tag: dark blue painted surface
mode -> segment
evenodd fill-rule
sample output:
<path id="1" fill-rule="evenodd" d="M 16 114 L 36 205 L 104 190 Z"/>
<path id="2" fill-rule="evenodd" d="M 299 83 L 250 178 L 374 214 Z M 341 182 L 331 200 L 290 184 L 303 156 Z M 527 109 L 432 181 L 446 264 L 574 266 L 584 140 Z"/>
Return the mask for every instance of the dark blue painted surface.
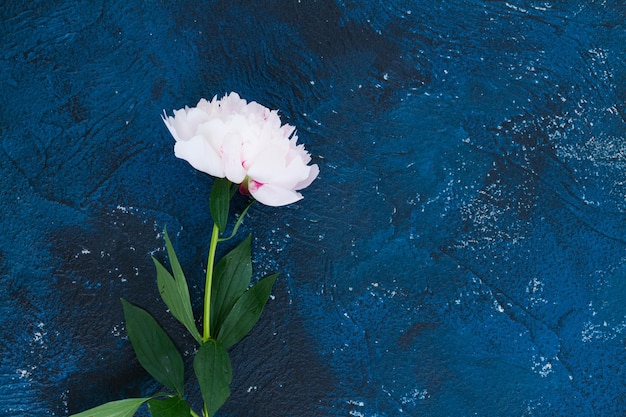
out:
<path id="1" fill-rule="evenodd" d="M 150 253 L 163 257 L 160 230 L 167 225 L 199 301 L 209 231 L 207 198 L 210 180 L 173 156 L 173 141 L 159 119 L 159 113 L 231 91 L 280 111 L 285 121 L 295 125 L 322 172 L 300 203 L 283 209 L 255 206 L 244 228 L 255 236 L 253 254 L 258 275 L 278 269 L 283 274 L 259 326 L 232 352 L 235 376 L 233 395 L 220 416 L 614 416 L 626 414 L 626 88 L 626 9 L 622 1 L 452 1 L 339 1 L 285 0 L 189 2 L 132 1 L 26 2 L 8 0 L 0 8 L 0 103 L 1 172 L 0 309 L 0 414 L 7 416 L 61 416 L 120 397 L 148 394 L 157 388 L 139 367 L 126 340 L 118 297 L 128 298 L 159 316 L 174 335 L 183 331 L 167 318 L 155 288 Z M 190 383 L 192 400 L 200 398 Z"/>

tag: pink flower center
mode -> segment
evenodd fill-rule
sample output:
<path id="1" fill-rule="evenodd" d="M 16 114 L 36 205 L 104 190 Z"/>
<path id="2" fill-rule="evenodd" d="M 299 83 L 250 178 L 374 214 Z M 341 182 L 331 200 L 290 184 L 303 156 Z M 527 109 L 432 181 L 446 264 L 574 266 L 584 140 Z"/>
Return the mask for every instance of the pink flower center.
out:
<path id="1" fill-rule="evenodd" d="M 264 184 L 255 180 L 251 179 L 248 177 L 246 177 L 243 182 L 239 185 L 239 192 L 243 195 L 251 195 L 252 192 L 254 192 L 264 185 Z"/>

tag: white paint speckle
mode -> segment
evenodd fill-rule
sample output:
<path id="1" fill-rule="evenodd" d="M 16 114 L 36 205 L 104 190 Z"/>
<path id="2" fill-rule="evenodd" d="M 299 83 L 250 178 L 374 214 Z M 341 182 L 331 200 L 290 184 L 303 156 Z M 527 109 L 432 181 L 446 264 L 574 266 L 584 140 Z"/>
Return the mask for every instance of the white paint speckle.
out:
<path id="1" fill-rule="evenodd" d="M 18 369 L 17 372 L 19 374 L 19 378 L 21 379 L 28 378 L 33 374 L 31 372 L 25 369 Z"/>

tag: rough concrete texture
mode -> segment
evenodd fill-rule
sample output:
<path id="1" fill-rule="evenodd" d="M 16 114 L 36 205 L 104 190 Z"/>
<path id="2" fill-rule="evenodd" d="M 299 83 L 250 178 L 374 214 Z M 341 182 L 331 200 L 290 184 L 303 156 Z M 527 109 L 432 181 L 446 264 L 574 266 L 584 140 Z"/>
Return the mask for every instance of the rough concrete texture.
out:
<path id="1" fill-rule="evenodd" d="M 300 203 L 282 208 L 254 206 L 241 232 L 253 234 L 255 278 L 277 270 L 281 275 L 259 326 L 231 352 L 234 365 L 233 395 L 219 416 L 295 417 L 326 416 L 614 416 L 626 414 L 626 241 L 626 10 L 622 1 L 344 1 L 334 0 L 101 1 L 5 1 L 0 8 L 0 175 L 0 347 L 0 414 L 7 417 L 64 416 L 113 399 L 150 394 L 160 388 L 140 368 L 126 339 L 119 297 L 124 297 L 154 313 L 183 348 L 194 345 L 178 324 L 168 318 L 157 293 L 151 255 L 164 260 L 161 230 L 167 226 L 189 278 L 194 306 L 199 314 L 203 273 L 210 232 L 207 198 L 212 180 L 173 156 L 173 140 L 158 115 L 230 91 L 280 111 L 284 121 L 294 125 L 322 172 Z M 189 380 L 189 401 L 198 405 L 199 395 Z"/>

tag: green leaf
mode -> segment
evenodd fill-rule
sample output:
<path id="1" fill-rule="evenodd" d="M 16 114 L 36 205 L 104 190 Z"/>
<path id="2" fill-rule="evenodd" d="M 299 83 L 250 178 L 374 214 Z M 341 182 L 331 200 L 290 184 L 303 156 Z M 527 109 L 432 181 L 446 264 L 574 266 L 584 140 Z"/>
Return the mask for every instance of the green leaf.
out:
<path id="1" fill-rule="evenodd" d="M 214 222 L 218 227 L 220 233 L 224 233 L 227 224 L 231 195 L 231 182 L 225 178 L 215 178 L 210 195 L 210 211 Z"/>
<path id="2" fill-rule="evenodd" d="M 273 274 L 262 279 L 245 292 L 237 301 L 230 312 L 225 319 L 216 338 L 222 343 L 226 350 L 241 340 L 254 326 L 258 320 L 267 301 L 271 293 L 271 290 L 279 274 Z"/>
<path id="3" fill-rule="evenodd" d="M 251 252 L 250 248 L 251 242 L 251 236 L 249 235 L 236 247 L 220 259 L 216 265 L 214 271 L 211 299 L 211 325 L 212 333 L 217 334 L 224 320 L 231 310 L 236 302 L 247 289 L 252 277 L 252 273 Z"/>
<path id="4" fill-rule="evenodd" d="M 190 407 L 181 397 L 175 397 L 162 400 L 158 399 L 151 399 L 148 403 L 149 410 L 152 417 L 186 417 L 190 416 Z"/>
<path id="5" fill-rule="evenodd" d="M 132 398 L 109 402 L 80 413 L 71 415 L 70 417 L 132 417 L 141 405 L 151 398 Z"/>
<path id="6" fill-rule="evenodd" d="M 127 331 L 129 338 L 140 363 L 146 371 L 160 383 L 176 392 L 180 397 L 183 393 L 184 377 L 184 367 L 182 357 L 169 337 L 152 316 L 146 311 L 129 303 L 125 300 L 121 299 L 123 307 Z"/>
<path id="7" fill-rule="evenodd" d="M 212 417 L 215 413 L 224 403 L 230 395 L 230 384 L 232 380 L 232 369 L 230 359 L 227 351 L 216 339 L 210 339 L 200 347 L 194 358 L 193 367 L 198 380 L 203 400 L 209 415 L 205 417 Z"/>
<path id="8" fill-rule="evenodd" d="M 184 295 L 182 292 L 184 291 L 175 279 L 159 261 L 153 258 L 157 273 L 157 283 L 162 299 L 169 309 L 172 315 L 187 328 L 190 334 L 200 343 L 201 338 L 200 334 L 195 324 L 188 292 Z M 187 287 L 186 282 L 183 286 Z"/>
<path id="9" fill-rule="evenodd" d="M 166 246 L 173 273 L 173 277 L 159 261 L 153 258 L 157 273 L 157 282 L 160 294 L 165 303 L 174 317 L 182 323 L 199 343 L 201 339 L 200 334 L 196 326 L 192 310 L 187 282 L 172 245 L 166 230 L 164 230 Z"/>

